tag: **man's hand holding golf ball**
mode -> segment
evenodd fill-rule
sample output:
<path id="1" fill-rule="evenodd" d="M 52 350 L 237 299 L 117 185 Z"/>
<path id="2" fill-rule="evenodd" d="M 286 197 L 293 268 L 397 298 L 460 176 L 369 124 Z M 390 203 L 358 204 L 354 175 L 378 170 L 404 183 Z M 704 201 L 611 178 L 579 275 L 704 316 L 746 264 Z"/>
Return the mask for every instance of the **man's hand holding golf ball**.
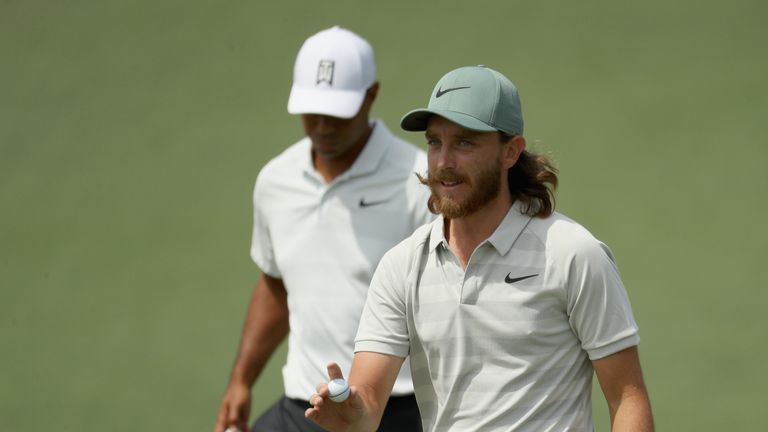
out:
<path id="1" fill-rule="evenodd" d="M 358 351 L 354 356 L 350 370 L 348 388 L 339 366 L 335 363 L 329 363 L 327 367 L 329 382 L 319 384 L 309 401 L 312 406 L 305 411 L 305 416 L 330 432 L 368 432 L 377 430 L 394 384 L 403 362 L 405 358 L 372 352 Z"/>
<path id="2" fill-rule="evenodd" d="M 365 425 L 360 423 L 369 423 L 365 420 L 370 417 L 372 403 L 356 385 L 348 385 L 342 374 L 339 366 L 335 363 L 329 363 L 327 366 L 329 382 L 319 384 L 316 389 L 316 393 L 311 396 L 309 401 L 312 406 L 305 411 L 305 416 L 329 431 L 336 432 L 366 431 L 375 430 L 375 426 Z"/>

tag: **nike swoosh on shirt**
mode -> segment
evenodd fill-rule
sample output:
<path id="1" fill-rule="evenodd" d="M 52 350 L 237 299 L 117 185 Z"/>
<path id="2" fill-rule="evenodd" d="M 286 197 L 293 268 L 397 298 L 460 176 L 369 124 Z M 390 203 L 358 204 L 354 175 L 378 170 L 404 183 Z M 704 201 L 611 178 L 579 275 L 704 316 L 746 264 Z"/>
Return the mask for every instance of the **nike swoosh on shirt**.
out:
<path id="1" fill-rule="evenodd" d="M 505 278 L 505 282 L 510 284 L 538 276 L 538 274 L 534 274 L 520 277 L 514 277 L 516 278 L 511 277 L 511 271 Z"/>
<path id="2" fill-rule="evenodd" d="M 361 198 L 359 204 L 360 207 L 368 207 L 377 205 L 385 203 L 389 201 L 389 199 L 376 201 L 367 201 L 366 202 L 364 198 Z"/>

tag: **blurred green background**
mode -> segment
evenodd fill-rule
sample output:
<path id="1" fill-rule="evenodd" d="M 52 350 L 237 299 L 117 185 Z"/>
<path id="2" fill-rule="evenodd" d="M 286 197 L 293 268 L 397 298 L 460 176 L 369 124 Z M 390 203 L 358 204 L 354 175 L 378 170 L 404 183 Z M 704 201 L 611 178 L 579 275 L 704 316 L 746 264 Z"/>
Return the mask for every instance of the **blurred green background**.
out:
<path id="1" fill-rule="evenodd" d="M 768 423 L 766 322 L 768 237 L 766 225 L 768 77 L 768 3 L 759 0 L 709 1 L 380 1 L 276 2 L 242 1 L 70 1 L 0 0 L 0 431 L 210 431 L 237 347 L 243 316 L 258 269 L 248 260 L 252 186 L 260 167 L 303 134 L 298 119 L 285 113 L 294 57 L 305 37 L 337 23 L 360 33 L 374 45 L 382 89 L 373 113 L 394 128 L 403 112 L 424 105 L 437 78 L 454 67 L 482 63 L 506 73 L 520 87 L 526 118 L 526 134 L 535 149 L 552 154 L 562 171 L 557 209 L 583 223 L 615 252 L 641 328 L 641 356 L 659 430 L 756 430 Z M 281 350 L 255 388 L 254 414 L 260 412 L 281 394 Z M 594 396 L 598 431 L 608 431 L 606 407 L 597 386 Z M 398 133 L 423 146 L 419 134 Z"/>

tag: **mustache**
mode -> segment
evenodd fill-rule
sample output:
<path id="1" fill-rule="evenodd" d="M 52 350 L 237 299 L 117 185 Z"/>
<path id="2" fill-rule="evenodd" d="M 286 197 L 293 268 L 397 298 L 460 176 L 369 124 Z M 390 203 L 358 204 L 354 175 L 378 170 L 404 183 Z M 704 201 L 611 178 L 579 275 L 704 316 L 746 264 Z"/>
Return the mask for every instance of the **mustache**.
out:
<path id="1" fill-rule="evenodd" d="M 421 183 L 430 186 L 434 186 L 442 182 L 452 183 L 457 182 L 469 183 L 469 179 L 465 176 L 456 172 L 452 169 L 439 169 L 434 172 L 429 172 L 429 171 L 422 175 L 420 174 L 416 174 Z"/>

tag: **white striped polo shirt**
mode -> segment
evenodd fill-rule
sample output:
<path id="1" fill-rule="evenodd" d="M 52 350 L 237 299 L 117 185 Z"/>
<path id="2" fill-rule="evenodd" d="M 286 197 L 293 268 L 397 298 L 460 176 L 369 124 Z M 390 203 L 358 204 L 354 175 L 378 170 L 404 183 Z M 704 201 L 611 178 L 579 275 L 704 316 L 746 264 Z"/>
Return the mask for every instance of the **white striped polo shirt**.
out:
<path id="1" fill-rule="evenodd" d="M 592 361 L 640 343 L 637 329 L 625 289 L 610 250 L 579 224 L 558 213 L 546 218 L 531 218 L 520 213 L 520 207 L 514 204 L 496 231 L 471 254 L 466 270 L 448 247 L 442 217 L 419 229 L 384 256 L 373 278 L 356 339 L 355 351 L 369 351 L 404 357 L 409 354 L 415 390 L 426 431 L 593 431 L 591 400 Z"/>

